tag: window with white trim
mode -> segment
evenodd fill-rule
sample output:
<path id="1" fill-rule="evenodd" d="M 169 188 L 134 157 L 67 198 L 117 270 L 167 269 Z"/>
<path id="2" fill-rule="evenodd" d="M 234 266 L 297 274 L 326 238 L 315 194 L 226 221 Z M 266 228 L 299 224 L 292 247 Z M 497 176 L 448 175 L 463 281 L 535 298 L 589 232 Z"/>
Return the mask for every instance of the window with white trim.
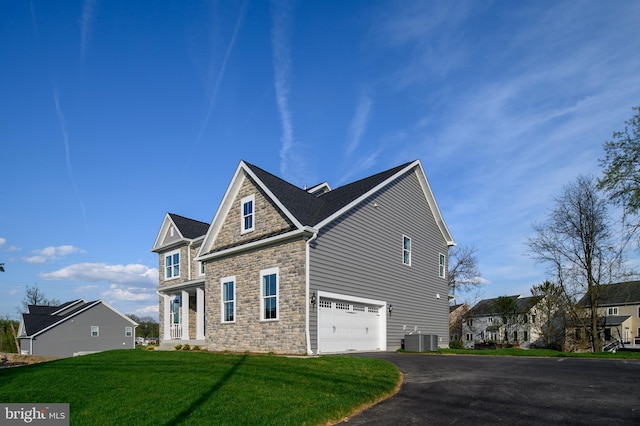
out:
<path id="1" fill-rule="evenodd" d="M 129 327 L 125 327 L 125 337 L 132 337 L 133 335 L 133 327 L 127 326 Z"/>
<path id="2" fill-rule="evenodd" d="M 407 236 L 403 235 L 403 263 L 410 266 L 411 264 L 411 238 Z"/>
<path id="3" fill-rule="evenodd" d="M 181 251 L 178 250 L 165 254 L 165 279 L 174 279 L 180 277 L 180 252 Z"/>
<path id="4" fill-rule="evenodd" d="M 472 341 L 473 339 L 472 333 L 466 333 L 466 340 L 468 341 Z"/>
<path id="5" fill-rule="evenodd" d="M 94 337 L 98 337 L 99 335 L 99 326 L 91 326 L 91 336 Z"/>
<path id="6" fill-rule="evenodd" d="M 439 256 L 439 277 L 444 278 L 445 278 L 446 274 L 446 258 L 444 254 L 440 253 Z"/>
<path id="7" fill-rule="evenodd" d="M 278 320 L 279 284 L 279 267 L 263 270 L 260 273 L 260 296 L 261 304 L 260 309 L 261 315 L 260 320 Z"/>
<path id="8" fill-rule="evenodd" d="M 255 199 L 254 195 L 250 195 L 241 199 L 241 233 L 250 232 L 254 230 L 255 222 Z"/>
<path id="9" fill-rule="evenodd" d="M 222 322 L 235 322 L 235 283 L 236 279 L 235 276 L 229 276 L 221 279 L 221 302 Z"/>
<path id="10" fill-rule="evenodd" d="M 199 260 L 198 265 L 199 275 L 201 276 L 205 275 L 205 263 L 200 261 Z"/>
<path id="11" fill-rule="evenodd" d="M 618 315 L 618 307 L 611 307 L 607 309 L 607 315 Z"/>

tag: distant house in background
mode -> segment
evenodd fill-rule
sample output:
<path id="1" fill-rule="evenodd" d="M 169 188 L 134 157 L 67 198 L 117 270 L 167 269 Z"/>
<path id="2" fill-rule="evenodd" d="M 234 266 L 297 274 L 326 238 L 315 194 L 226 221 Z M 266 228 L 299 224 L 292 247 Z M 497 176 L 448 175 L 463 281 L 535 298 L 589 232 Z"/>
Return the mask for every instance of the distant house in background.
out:
<path id="1" fill-rule="evenodd" d="M 450 306 L 449 311 L 449 327 L 450 341 L 455 341 L 462 340 L 463 333 L 462 330 L 463 322 L 470 307 L 470 306 L 465 303 L 459 304 Z"/>
<path id="2" fill-rule="evenodd" d="M 480 344 L 502 344 L 507 343 L 517 345 L 524 348 L 529 348 L 539 340 L 539 328 L 536 324 L 539 320 L 536 306 L 542 297 L 525 297 L 521 295 L 509 296 L 514 301 L 517 311 L 512 323 L 505 325 L 497 308 L 498 298 L 486 299 L 480 301 L 468 311 L 462 326 L 462 330 L 465 347 L 472 348 Z"/>
<path id="3" fill-rule="evenodd" d="M 614 342 L 621 342 L 625 344 L 633 344 L 640 345 L 640 281 L 625 282 L 603 285 L 599 287 L 598 307 L 599 327 L 603 341 L 605 346 Z M 587 331 L 575 328 L 567 332 L 567 342 L 574 351 L 591 347 L 587 338 Z M 586 295 L 577 304 L 586 309 L 591 307 L 589 299 Z"/>
<path id="4" fill-rule="evenodd" d="M 77 355 L 114 349 L 133 349 L 135 345 L 135 329 L 138 324 L 101 300 L 89 302 L 80 299 L 67 302 L 59 306 L 28 305 L 28 312 L 22 314 L 18 334 L 20 341 L 20 352 L 24 354 L 68 357 Z"/>

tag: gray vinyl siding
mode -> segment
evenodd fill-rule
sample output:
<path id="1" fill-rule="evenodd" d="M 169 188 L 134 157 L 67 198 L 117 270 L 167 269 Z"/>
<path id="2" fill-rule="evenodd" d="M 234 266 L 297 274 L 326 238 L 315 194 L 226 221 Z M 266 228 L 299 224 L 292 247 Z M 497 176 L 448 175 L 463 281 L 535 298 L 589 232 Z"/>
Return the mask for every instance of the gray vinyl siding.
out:
<path id="1" fill-rule="evenodd" d="M 400 347 L 403 336 L 416 328 L 423 334 L 437 334 L 440 339 L 439 346 L 447 346 L 449 341 L 448 320 L 448 290 L 446 278 L 439 277 L 439 253 L 444 254 L 448 258 L 448 246 L 437 225 L 415 173 L 411 172 L 380 191 L 332 223 L 322 228 L 317 239 L 312 243 L 310 255 L 310 292 L 324 291 L 384 301 L 393 306 L 392 316 L 384 312 L 387 317 L 387 350 L 394 350 Z M 310 327 L 313 352 L 317 351 L 317 310 L 311 308 Z M 403 264 L 403 235 L 411 237 L 412 251 L 411 266 Z"/>
<path id="2" fill-rule="evenodd" d="M 66 357 L 72 356 L 78 352 L 94 352 L 115 349 L 134 349 L 135 329 L 132 323 L 100 303 L 52 328 L 34 337 L 32 341 L 33 354 Z M 91 326 L 99 326 L 99 336 L 95 337 L 91 336 Z M 132 327 L 132 337 L 125 337 L 125 327 Z M 25 338 L 21 344 L 21 349 L 28 349 L 29 342 Z"/>

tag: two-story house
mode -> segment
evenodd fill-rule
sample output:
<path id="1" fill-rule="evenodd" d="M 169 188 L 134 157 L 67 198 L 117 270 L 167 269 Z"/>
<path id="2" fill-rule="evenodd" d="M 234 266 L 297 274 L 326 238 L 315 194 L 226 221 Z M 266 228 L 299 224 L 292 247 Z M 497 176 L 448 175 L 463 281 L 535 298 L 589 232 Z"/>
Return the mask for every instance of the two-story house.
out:
<path id="1" fill-rule="evenodd" d="M 210 224 L 171 214 L 166 215 L 152 250 L 159 254 L 159 301 L 161 346 L 168 347 L 178 343 L 198 344 L 214 351 L 242 351 L 305 354 L 398 349 L 404 335 L 416 332 L 438 336 L 438 345 L 445 348 L 449 342 L 447 271 L 448 248 L 454 241 L 443 219 L 420 161 L 413 161 L 335 189 L 324 183 L 308 189 L 299 188 L 245 161 L 241 160 Z"/>
<path id="2" fill-rule="evenodd" d="M 626 345 L 640 345 L 640 280 L 602 285 L 598 286 L 598 322 L 604 346 L 613 342 L 621 342 Z M 587 309 L 591 307 L 589 299 L 586 294 L 577 304 Z M 581 332 L 576 330 L 568 335 L 589 336 L 585 330 Z M 580 341 L 576 339 L 575 345 L 580 349 Z M 582 347 L 589 346 L 585 342 Z"/>
<path id="3" fill-rule="evenodd" d="M 480 301 L 466 313 L 462 326 L 462 331 L 465 347 L 472 348 L 482 344 L 508 344 L 517 345 L 524 348 L 530 348 L 540 337 L 540 328 L 538 324 L 541 319 L 536 306 L 542 297 L 524 297 L 520 295 L 508 296 L 513 302 L 513 311 L 508 313 L 500 312 L 498 298 L 485 299 Z"/>

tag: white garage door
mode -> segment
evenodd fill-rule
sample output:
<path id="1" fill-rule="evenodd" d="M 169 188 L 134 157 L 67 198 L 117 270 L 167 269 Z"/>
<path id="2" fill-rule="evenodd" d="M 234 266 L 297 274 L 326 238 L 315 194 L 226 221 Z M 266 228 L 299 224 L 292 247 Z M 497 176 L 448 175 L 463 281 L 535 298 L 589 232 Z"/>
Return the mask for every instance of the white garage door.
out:
<path id="1" fill-rule="evenodd" d="M 318 304 L 318 347 L 320 353 L 352 351 L 380 350 L 382 346 L 382 336 L 384 329 L 382 322 L 383 306 L 321 297 Z"/>

